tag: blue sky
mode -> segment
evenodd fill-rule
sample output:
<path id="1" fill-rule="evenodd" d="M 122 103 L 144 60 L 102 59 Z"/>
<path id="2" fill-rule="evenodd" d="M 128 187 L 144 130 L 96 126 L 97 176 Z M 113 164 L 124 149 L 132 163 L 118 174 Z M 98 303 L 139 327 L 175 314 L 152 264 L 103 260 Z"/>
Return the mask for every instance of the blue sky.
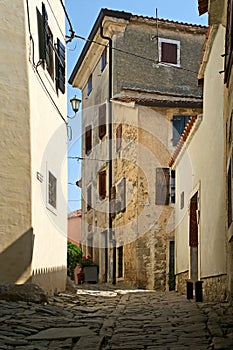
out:
<path id="1" fill-rule="evenodd" d="M 155 17 L 156 9 L 158 9 L 158 17 L 161 18 L 183 22 L 207 25 L 207 15 L 199 16 L 198 9 L 197 0 L 147 0 L 143 1 L 135 0 L 88 0 L 84 1 L 74 0 L 66 0 L 66 9 L 76 34 L 87 38 L 101 8 L 106 8 L 123 11 L 130 12 L 137 15 L 141 15 Z M 73 131 L 73 140 L 69 146 L 69 156 L 81 156 L 81 122 L 81 113 L 74 119 L 69 121 Z M 76 38 L 67 47 L 67 56 L 68 64 L 67 71 L 69 77 L 83 47 L 85 42 Z M 74 185 L 68 185 L 68 194 L 69 198 L 68 207 L 68 212 L 81 208 L 81 191 Z M 75 183 L 81 176 L 81 162 L 76 160 L 69 160 L 68 164 L 69 172 L 68 183 Z M 69 86 L 68 89 L 68 114 L 70 117 L 73 113 L 70 107 L 69 101 L 75 94 L 81 98 L 80 91 Z"/>

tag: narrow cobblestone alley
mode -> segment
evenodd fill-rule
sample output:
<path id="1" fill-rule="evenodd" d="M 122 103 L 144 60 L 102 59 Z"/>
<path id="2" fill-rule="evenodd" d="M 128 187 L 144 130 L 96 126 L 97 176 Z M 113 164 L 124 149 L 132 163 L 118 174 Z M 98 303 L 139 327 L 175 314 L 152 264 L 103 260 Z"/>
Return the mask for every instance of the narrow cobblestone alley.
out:
<path id="1" fill-rule="evenodd" d="M 199 350 L 210 349 L 233 349 L 233 308 L 227 303 L 196 303 L 175 292 L 163 293 L 154 291 L 118 290 L 106 286 L 88 285 L 78 289 L 76 293 L 67 292 L 50 299 L 50 303 L 44 305 L 22 302 L 12 302 L 0 301 L 0 349 L 25 350 L 43 350 L 47 349 L 60 350 L 90 350 L 145 349 L 149 350 L 158 349 L 195 349 Z"/>

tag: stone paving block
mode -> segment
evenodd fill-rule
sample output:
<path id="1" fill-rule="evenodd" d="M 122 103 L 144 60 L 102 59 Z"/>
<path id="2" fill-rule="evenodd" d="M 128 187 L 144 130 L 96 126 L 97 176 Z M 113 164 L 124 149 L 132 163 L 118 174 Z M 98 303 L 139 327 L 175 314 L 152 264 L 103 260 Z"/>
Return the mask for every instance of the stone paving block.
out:
<path id="1" fill-rule="evenodd" d="M 47 329 L 26 338 L 27 340 L 48 339 L 56 339 L 73 338 L 77 338 L 83 336 L 93 336 L 96 334 L 88 328 L 86 327 L 77 327 L 75 328 L 53 328 Z"/>
<path id="2" fill-rule="evenodd" d="M 81 337 L 74 347 L 73 346 L 73 350 L 100 350 L 104 341 L 104 336 L 99 336 L 95 335 L 97 336 L 87 337 Z"/>

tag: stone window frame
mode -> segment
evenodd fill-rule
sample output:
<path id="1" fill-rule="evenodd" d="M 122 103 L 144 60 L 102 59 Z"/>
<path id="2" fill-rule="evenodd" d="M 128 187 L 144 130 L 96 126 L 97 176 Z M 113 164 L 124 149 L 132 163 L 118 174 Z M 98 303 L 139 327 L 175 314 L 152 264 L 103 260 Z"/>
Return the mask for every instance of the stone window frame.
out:
<path id="1" fill-rule="evenodd" d="M 180 61 L 180 41 L 172 39 L 163 38 L 159 37 L 158 40 L 158 54 L 159 64 L 164 65 L 169 65 L 179 67 L 181 66 Z M 167 62 L 163 62 L 162 59 L 162 43 L 175 44 L 177 47 L 177 62 L 176 64 Z"/>

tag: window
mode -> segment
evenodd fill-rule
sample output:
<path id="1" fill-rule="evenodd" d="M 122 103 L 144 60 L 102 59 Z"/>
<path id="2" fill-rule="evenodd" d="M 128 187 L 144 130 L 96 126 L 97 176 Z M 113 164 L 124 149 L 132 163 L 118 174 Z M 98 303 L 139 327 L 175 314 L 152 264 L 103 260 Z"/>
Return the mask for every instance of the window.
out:
<path id="1" fill-rule="evenodd" d="M 156 171 L 156 197 L 155 204 L 158 205 L 169 205 L 169 183 L 170 179 L 169 172 L 169 168 L 157 168 Z"/>
<path id="2" fill-rule="evenodd" d="M 87 211 L 89 211 L 92 207 L 92 187 L 90 184 L 87 188 Z"/>
<path id="3" fill-rule="evenodd" d="M 174 115 L 173 118 L 173 146 L 176 146 L 183 132 L 186 125 L 189 120 L 190 116 L 180 115 Z"/>
<path id="4" fill-rule="evenodd" d="M 180 66 L 180 42 L 175 40 L 167 39 L 163 38 L 159 38 L 159 63 L 166 63 L 175 65 Z"/>
<path id="5" fill-rule="evenodd" d="M 105 67 L 106 67 L 107 61 L 107 48 L 106 46 L 101 56 L 101 71 L 102 73 Z"/>
<path id="6" fill-rule="evenodd" d="M 123 178 L 122 179 L 118 185 L 117 188 L 117 195 L 118 199 L 117 203 L 118 207 L 116 208 L 117 212 L 124 212 L 126 209 L 126 180 L 127 179 Z"/>
<path id="7" fill-rule="evenodd" d="M 57 203 L 57 180 L 55 176 L 49 171 L 48 174 L 48 204 L 52 206 L 55 210 L 56 209 Z"/>
<path id="8" fill-rule="evenodd" d="M 228 85 L 229 83 L 231 70 L 233 62 L 233 0 L 228 0 L 227 19 L 227 23 L 225 41 L 225 70 L 224 68 L 225 73 L 224 82 Z"/>
<path id="9" fill-rule="evenodd" d="M 123 246 L 119 246 L 117 249 L 118 253 L 118 278 L 124 277 L 123 276 Z"/>
<path id="10" fill-rule="evenodd" d="M 116 151 L 118 152 L 120 149 L 122 145 L 122 124 L 119 124 L 116 130 Z"/>
<path id="11" fill-rule="evenodd" d="M 231 225 L 232 221 L 232 166 L 231 161 L 228 170 L 227 178 L 228 188 L 228 220 L 228 229 Z"/>
<path id="12" fill-rule="evenodd" d="M 171 190 L 171 203 L 175 203 L 175 198 L 176 200 L 175 195 L 175 170 L 171 170 L 170 186 Z"/>
<path id="13" fill-rule="evenodd" d="M 89 96 L 92 90 L 92 73 L 89 77 L 87 87 L 87 91 L 88 89 L 87 93 Z"/>
<path id="14" fill-rule="evenodd" d="M 101 199 L 105 199 L 106 195 L 106 170 L 99 172 L 99 196 Z"/>
<path id="15" fill-rule="evenodd" d="M 184 207 L 184 191 L 182 191 L 180 195 L 180 209 L 183 209 Z"/>
<path id="16" fill-rule="evenodd" d="M 198 193 L 197 193 L 191 198 L 190 205 L 190 212 L 189 233 L 189 246 L 192 247 L 197 247 L 198 245 L 198 224 L 197 219 L 198 201 Z"/>
<path id="17" fill-rule="evenodd" d="M 90 154 L 92 147 L 92 129 L 91 125 L 90 125 L 86 127 L 85 132 L 85 152 L 88 156 Z"/>
<path id="18" fill-rule="evenodd" d="M 116 188 L 117 187 L 113 186 L 110 191 L 110 214 L 112 219 L 114 219 L 116 215 Z"/>
<path id="19" fill-rule="evenodd" d="M 56 87 L 58 91 L 58 89 L 64 94 L 65 92 L 65 70 L 66 66 L 65 55 L 65 47 L 59 39 L 57 39 L 56 52 L 55 62 L 56 70 Z"/>
<path id="20" fill-rule="evenodd" d="M 99 138 L 101 139 L 105 136 L 106 132 L 106 104 L 102 104 L 104 105 L 99 106 Z"/>

